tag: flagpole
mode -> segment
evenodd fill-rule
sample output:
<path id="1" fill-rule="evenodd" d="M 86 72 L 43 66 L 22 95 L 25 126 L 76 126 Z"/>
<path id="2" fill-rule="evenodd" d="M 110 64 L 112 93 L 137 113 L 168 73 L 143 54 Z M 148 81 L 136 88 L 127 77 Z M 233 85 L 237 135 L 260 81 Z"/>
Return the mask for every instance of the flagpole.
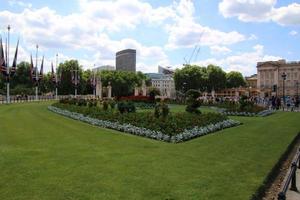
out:
<path id="1" fill-rule="evenodd" d="M 38 83 L 39 79 L 38 68 L 38 45 L 36 45 L 36 71 L 35 69 L 36 73 L 36 84 L 35 91 L 36 97 L 35 95 L 35 100 L 38 101 Z"/>
<path id="2" fill-rule="evenodd" d="M 10 34 L 10 25 L 8 25 L 7 30 L 8 28 L 8 33 L 7 48 L 7 66 L 6 68 L 7 72 L 6 70 L 7 74 L 7 104 L 11 103 L 10 102 L 10 77 L 9 62 L 9 50 Z"/>
<path id="3" fill-rule="evenodd" d="M 75 80 L 75 99 L 77 96 L 77 77 L 78 79 L 77 75 L 77 71 L 76 69 L 74 73 L 75 77 L 74 76 Z"/>
<path id="4" fill-rule="evenodd" d="M 58 86 L 57 88 L 58 82 L 58 54 L 56 54 L 56 69 L 55 80 L 56 84 L 55 93 L 55 99 L 58 100 Z"/>

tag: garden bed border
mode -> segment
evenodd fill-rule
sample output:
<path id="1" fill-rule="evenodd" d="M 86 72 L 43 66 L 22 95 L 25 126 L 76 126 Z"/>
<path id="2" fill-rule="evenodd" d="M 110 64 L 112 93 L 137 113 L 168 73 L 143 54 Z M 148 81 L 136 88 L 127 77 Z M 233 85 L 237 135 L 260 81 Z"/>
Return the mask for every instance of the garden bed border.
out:
<path id="1" fill-rule="evenodd" d="M 238 121 L 230 119 L 219 122 L 215 124 L 210 124 L 206 126 L 201 127 L 197 127 L 197 126 L 193 128 L 188 130 L 184 130 L 182 133 L 172 136 L 164 134 L 159 131 L 150 130 L 145 128 L 139 127 L 134 126 L 130 124 L 121 124 L 117 122 L 113 122 L 105 120 L 101 120 L 89 117 L 82 114 L 58 108 L 54 106 L 48 106 L 48 110 L 61 115 L 97 126 L 105 128 L 113 129 L 119 131 L 148 138 L 166 142 L 173 143 L 178 143 L 190 140 L 194 138 L 206 135 L 224 129 L 240 125 L 241 123 Z"/>

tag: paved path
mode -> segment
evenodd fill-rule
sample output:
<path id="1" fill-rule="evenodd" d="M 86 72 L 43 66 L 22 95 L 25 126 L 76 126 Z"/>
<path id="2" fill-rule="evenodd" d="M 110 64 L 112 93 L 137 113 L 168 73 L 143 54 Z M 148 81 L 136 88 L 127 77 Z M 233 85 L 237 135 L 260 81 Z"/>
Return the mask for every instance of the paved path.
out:
<path id="1" fill-rule="evenodd" d="M 298 190 L 298 192 L 293 191 L 289 190 L 287 191 L 286 198 L 288 200 L 300 200 L 300 169 L 298 168 L 297 167 L 296 176 L 296 182 Z M 289 187 L 290 189 L 290 186 Z"/>

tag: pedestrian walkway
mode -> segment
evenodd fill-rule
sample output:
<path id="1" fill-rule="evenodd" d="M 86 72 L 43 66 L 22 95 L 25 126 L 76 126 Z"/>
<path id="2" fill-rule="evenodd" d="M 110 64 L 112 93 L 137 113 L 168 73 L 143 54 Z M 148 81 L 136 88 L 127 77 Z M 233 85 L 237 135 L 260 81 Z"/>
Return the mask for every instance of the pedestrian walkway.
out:
<path id="1" fill-rule="evenodd" d="M 298 190 L 298 192 L 292 191 L 293 190 L 288 190 L 286 194 L 286 199 L 289 200 L 300 200 L 300 169 L 297 169 L 296 176 L 296 182 Z"/>

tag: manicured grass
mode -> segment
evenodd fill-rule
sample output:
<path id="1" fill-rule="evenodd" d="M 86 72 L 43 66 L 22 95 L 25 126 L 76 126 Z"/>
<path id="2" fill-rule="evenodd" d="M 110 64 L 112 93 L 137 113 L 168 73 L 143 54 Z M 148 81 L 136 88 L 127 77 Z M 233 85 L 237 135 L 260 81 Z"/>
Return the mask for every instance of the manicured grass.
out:
<path id="1" fill-rule="evenodd" d="M 254 117 L 250 118 L 240 117 L 233 117 L 245 123 L 244 125 L 224 130 L 219 134 L 212 134 L 183 143 L 177 144 L 170 144 L 166 143 L 95 127 L 54 114 L 47 110 L 47 103 L 32 103 L 6 106 L 0 105 L 0 199 L 26 199 L 34 200 L 53 199 L 57 200 L 74 199 L 205 199 L 239 200 L 248 199 L 261 183 L 291 141 L 300 129 L 300 113 L 278 113 L 264 118 Z"/>

